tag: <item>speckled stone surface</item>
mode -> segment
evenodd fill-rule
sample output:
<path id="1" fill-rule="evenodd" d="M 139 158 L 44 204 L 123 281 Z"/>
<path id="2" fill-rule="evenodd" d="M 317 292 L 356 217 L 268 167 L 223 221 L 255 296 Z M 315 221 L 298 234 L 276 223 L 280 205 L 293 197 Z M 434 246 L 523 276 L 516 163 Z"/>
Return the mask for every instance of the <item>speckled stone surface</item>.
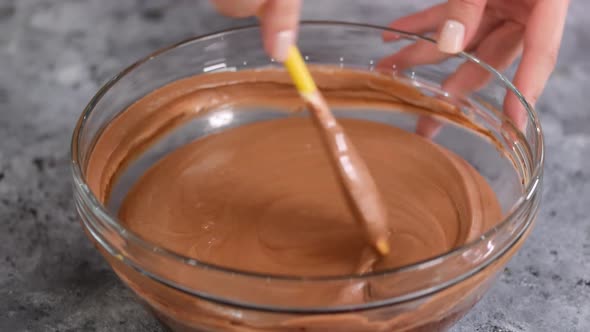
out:
<path id="1" fill-rule="evenodd" d="M 101 83 L 134 60 L 157 48 L 190 36 L 251 22 L 247 20 L 234 21 L 216 15 L 205 0 L 116 0 L 0 0 L 0 331 L 163 331 L 158 323 L 140 307 L 84 236 L 74 211 L 69 178 L 69 145 L 71 131 L 82 109 Z M 590 88 L 590 26 L 587 22 L 590 1 L 573 1 L 558 67 L 539 106 L 545 131 L 547 147 L 544 199 L 535 229 L 520 253 L 513 259 L 484 300 L 454 328 L 452 332 L 590 331 L 590 159 L 590 111 L 587 99 Z M 426 5 L 429 1 L 374 0 L 370 1 L 333 0 L 307 1 L 303 17 L 347 20 L 383 24 L 394 18 Z"/>

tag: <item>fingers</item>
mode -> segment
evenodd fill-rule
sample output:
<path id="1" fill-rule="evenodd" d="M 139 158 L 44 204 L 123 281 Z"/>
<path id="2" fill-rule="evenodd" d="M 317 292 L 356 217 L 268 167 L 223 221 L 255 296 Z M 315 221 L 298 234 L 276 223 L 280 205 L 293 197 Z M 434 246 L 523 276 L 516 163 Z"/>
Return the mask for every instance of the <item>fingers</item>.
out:
<path id="1" fill-rule="evenodd" d="M 419 41 L 402 49 L 396 53 L 388 57 L 384 58 L 378 63 L 378 67 L 387 70 L 394 68 L 398 71 L 402 71 L 413 66 L 438 63 L 443 61 L 452 56 L 446 53 L 440 52 L 435 44 L 425 41 Z M 499 19 L 492 17 L 485 17 L 482 21 L 476 34 L 468 46 L 467 50 L 474 48 L 492 31 L 499 25 Z M 404 30 L 414 31 L 418 30 L 416 26 L 410 26 L 411 21 L 406 21 Z M 439 23 L 435 23 L 433 28 L 434 30 Z M 442 16 L 441 20 L 445 18 Z"/>
<path id="2" fill-rule="evenodd" d="M 393 55 L 385 57 L 378 62 L 377 67 L 386 70 L 394 69 L 399 72 L 414 66 L 437 63 L 445 60 L 449 55 L 442 53 L 437 49 L 436 45 L 428 41 L 421 40 L 403 48 Z"/>
<path id="3" fill-rule="evenodd" d="M 226 16 L 239 17 L 259 16 L 261 21 L 264 47 L 269 55 L 279 61 L 285 61 L 289 47 L 296 42 L 298 23 L 300 14 L 301 0 L 211 0 L 218 11 Z"/>
<path id="4" fill-rule="evenodd" d="M 441 22 L 444 20 L 446 13 L 445 4 L 440 4 L 420 12 L 407 16 L 401 18 L 389 24 L 389 27 L 395 29 L 420 34 L 425 34 L 436 30 Z M 399 35 L 393 32 L 384 32 L 382 37 L 384 41 L 393 41 L 398 39 Z"/>
<path id="5" fill-rule="evenodd" d="M 522 51 L 522 44 L 524 27 L 516 23 L 510 22 L 506 22 L 488 35 L 480 44 L 475 53 L 478 58 L 499 71 L 504 71 L 515 61 Z M 443 84 L 443 89 L 455 95 L 464 95 L 470 92 L 479 90 L 485 86 L 491 78 L 492 74 L 481 66 L 470 61 L 465 61 Z"/>
<path id="6" fill-rule="evenodd" d="M 486 6 L 487 0 L 449 0 L 447 6 L 447 19 L 441 29 L 438 44 L 439 50 L 442 52 L 453 54 L 463 51 L 475 35 L 480 24 L 484 10 Z"/>
<path id="7" fill-rule="evenodd" d="M 491 33 L 481 43 L 476 51 L 476 56 L 483 61 L 499 71 L 504 71 L 513 63 L 522 51 L 522 38 L 524 27 L 518 24 L 510 22 L 506 22 Z M 467 60 L 443 84 L 443 89 L 455 96 L 462 96 L 474 91 L 476 91 L 484 87 L 491 78 L 491 74 L 479 65 Z M 418 119 L 416 129 L 416 133 L 427 138 L 432 138 L 439 132 L 442 125 L 439 121 L 430 117 L 423 116 Z M 497 51 L 502 48 L 502 52 Z"/>
<path id="8" fill-rule="evenodd" d="M 528 101 L 533 107 L 540 96 L 555 66 L 562 38 L 565 20 L 569 4 L 569 0 L 544 0 L 538 2 L 530 16 L 527 26 L 524 39 L 524 51 L 522 59 L 514 79 L 514 84 Z M 504 105 L 505 111 L 520 129 L 524 129 L 526 125 L 527 113 L 514 93 L 508 93 Z"/>
<path id="9" fill-rule="evenodd" d="M 289 47 L 296 43 L 297 30 L 300 14 L 301 0 L 267 0 L 263 8 L 261 15 L 261 20 L 264 45 L 265 49 L 272 57 L 281 62 L 286 59 Z"/>
<path id="10" fill-rule="evenodd" d="M 243 0 L 239 1 L 231 0 L 212 0 L 213 4 L 217 10 L 224 15 L 234 17 L 246 17 L 255 16 L 257 12 L 266 1 L 267 0 Z"/>
<path id="11" fill-rule="evenodd" d="M 432 138 L 436 136 L 442 127 L 442 124 L 437 120 L 431 117 L 427 116 L 420 116 L 417 122 L 415 132 L 419 135 L 426 138 Z"/>

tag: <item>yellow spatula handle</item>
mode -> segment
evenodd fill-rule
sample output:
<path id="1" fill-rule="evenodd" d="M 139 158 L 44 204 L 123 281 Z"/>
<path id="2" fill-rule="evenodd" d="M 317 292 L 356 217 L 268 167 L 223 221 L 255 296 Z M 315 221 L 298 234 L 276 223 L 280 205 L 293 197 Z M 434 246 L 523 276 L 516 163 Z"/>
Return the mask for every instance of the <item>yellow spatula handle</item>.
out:
<path id="1" fill-rule="evenodd" d="M 317 91 L 317 88 L 309 71 L 304 61 L 298 48 L 294 45 L 289 48 L 287 59 L 284 64 L 292 79 L 297 89 L 300 94 L 305 95 L 313 93 Z"/>

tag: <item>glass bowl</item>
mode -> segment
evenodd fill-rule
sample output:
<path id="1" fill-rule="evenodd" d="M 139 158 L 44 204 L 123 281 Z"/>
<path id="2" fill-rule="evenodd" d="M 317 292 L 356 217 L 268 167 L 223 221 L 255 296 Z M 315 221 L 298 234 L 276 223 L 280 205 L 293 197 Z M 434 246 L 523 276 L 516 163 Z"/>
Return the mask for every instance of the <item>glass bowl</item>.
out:
<path id="1" fill-rule="evenodd" d="M 244 109 L 226 106 L 194 114 L 173 124 L 166 134 L 151 138 L 135 148 L 136 155 L 109 165 L 109 157 L 119 145 L 132 144 L 133 139 L 122 139 L 123 130 L 114 133 L 106 130 L 133 103 L 150 92 L 179 79 L 223 71 L 229 72 L 280 65 L 264 54 L 257 26 L 234 29 L 191 39 L 158 51 L 124 70 L 100 89 L 83 112 L 73 134 L 72 145 L 72 162 L 75 202 L 84 230 L 121 279 L 164 324 L 177 331 L 445 331 L 479 301 L 496 275 L 520 247 L 530 232 L 540 201 L 543 160 L 543 140 L 537 114 L 508 80 L 492 68 L 470 55 L 463 53 L 437 64 L 412 64 L 401 69 L 393 63 L 387 67 L 379 66 L 381 59 L 414 42 L 433 43 L 430 39 L 409 33 L 370 25 L 323 21 L 302 23 L 298 43 L 308 63 L 391 74 L 425 94 L 455 105 L 462 116 L 436 115 L 446 123 L 434 141 L 461 156 L 484 176 L 498 196 L 505 219 L 475 240 L 436 257 L 398 268 L 358 275 L 311 277 L 268 275 L 234 269 L 196 260 L 156 245 L 131 232 L 117 218 L 117 211 L 126 192 L 148 168 L 168 153 L 197 138 L 249 123 L 290 116 L 288 111 L 278 108 Z M 380 291 L 370 301 L 352 304 L 324 303 L 319 297 L 303 305 L 290 302 L 290 294 L 311 294 L 332 288 L 343 288 L 357 282 L 370 282 L 379 286 Z M 471 61 L 491 76 L 491 82 L 476 92 L 461 94 L 443 90 L 442 83 L 463 61 Z M 351 117 L 379 122 L 413 131 L 419 117 L 418 113 L 355 108 L 337 108 L 333 110 L 339 118 Z M 113 150 L 95 158 L 99 163 L 93 167 L 103 174 L 117 174 L 116 181 L 106 188 L 99 186 L 94 173 L 88 171 L 92 153 L 101 140 L 113 143 Z M 500 110 L 505 95 L 511 95 L 520 101 L 529 125 L 519 130 Z M 383 43 L 382 34 L 387 31 L 396 33 L 402 38 L 394 43 Z M 151 111 L 147 110 L 128 119 L 132 125 L 140 124 Z M 458 119 L 469 120 L 468 128 Z"/>

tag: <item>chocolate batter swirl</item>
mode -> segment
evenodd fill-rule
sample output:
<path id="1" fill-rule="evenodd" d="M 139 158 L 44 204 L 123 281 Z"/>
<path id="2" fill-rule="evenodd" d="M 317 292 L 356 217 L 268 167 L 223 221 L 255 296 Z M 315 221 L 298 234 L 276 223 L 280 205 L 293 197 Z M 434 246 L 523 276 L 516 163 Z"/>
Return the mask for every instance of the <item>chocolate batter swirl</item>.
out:
<path id="1" fill-rule="evenodd" d="M 318 133 L 311 122 L 304 118 L 290 118 L 252 124 L 197 140 L 171 153 L 146 173 L 128 195 L 120 211 L 120 218 L 131 230 L 161 246 L 200 260 L 234 268 L 265 273 L 308 276 L 353 274 L 367 245 L 364 236 L 342 191 Z M 499 209 L 495 196 L 484 180 L 464 161 L 416 135 L 387 125 L 358 120 L 342 119 L 341 123 L 375 178 L 387 208 L 390 246 L 396 249 L 378 263 L 377 269 L 397 267 L 441 254 L 479 235 L 499 219 Z"/>
<path id="2" fill-rule="evenodd" d="M 360 265 L 375 270 L 399 267 L 441 254 L 476 238 L 501 220 L 501 209 L 493 191 L 482 176 L 460 157 L 426 139 L 389 125 L 354 119 L 341 119 L 340 123 L 366 163 L 377 184 L 387 209 L 390 247 L 395 249 L 375 263 L 374 256 L 366 254 L 366 240 L 347 201 L 324 149 L 321 136 L 307 117 L 296 116 L 255 123 L 224 131 L 196 140 L 168 154 L 145 173 L 128 194 L 119 212 L 120 221 L 131 231 L 154 244 L 201 261 L 242 270 L 277 275 L 304 276 L 339 276 L 358 273 Z M 286 74 L 278 68 L 202 75 L 174 82 L 149 94 L 132 105 L 106 128 L 95 146 L 87 168 L 88 183 L 99 199 L 106 203 L 116 179 L 142 152 L 172 130 L 194 117 L 221 107 L 235 107 L 246 111 L 253 106 L 295 111 L 304 107 Z M 422 95 L 419 91 L 388 76 L 360 71 L 315 67 L 311 72 L 331 107 L 360 107 L 388 111 L 393 110 L 432 115 L 458 122 L 485 135 L 485 131 L 474 124 L 455 108 L 445 102 Z M 380 292 L 378 285 L 354 284 L 349 287 L 331 289 L 315 294 L 291 294 L 290 303 L 308 303 L 310 297 L 320 296 L 335 304 L 360 303 L 369 300 L 370 292 Z M 342 325 L 342 320 L 319 317 L 293 321 L 293 326 L 305 327 Z M 134 284 L 133 289 L 147 297 L 167 298 L 168 289 L 160 296 L 140 284 Z M 349 319 L 373 331 L 376 327 L 351 315 Z M 194 320 L 215 323 L 216 317 L 206 315 Z M 279 328 L 270 324 L 268 331 L 290 331 L 288 325 Z M 183 309 L 167 302 L 171 315 Z M 136 278 L 121 269 L 120 276 Z M 393 326 L 391 322 L 379 327 Z"/>

